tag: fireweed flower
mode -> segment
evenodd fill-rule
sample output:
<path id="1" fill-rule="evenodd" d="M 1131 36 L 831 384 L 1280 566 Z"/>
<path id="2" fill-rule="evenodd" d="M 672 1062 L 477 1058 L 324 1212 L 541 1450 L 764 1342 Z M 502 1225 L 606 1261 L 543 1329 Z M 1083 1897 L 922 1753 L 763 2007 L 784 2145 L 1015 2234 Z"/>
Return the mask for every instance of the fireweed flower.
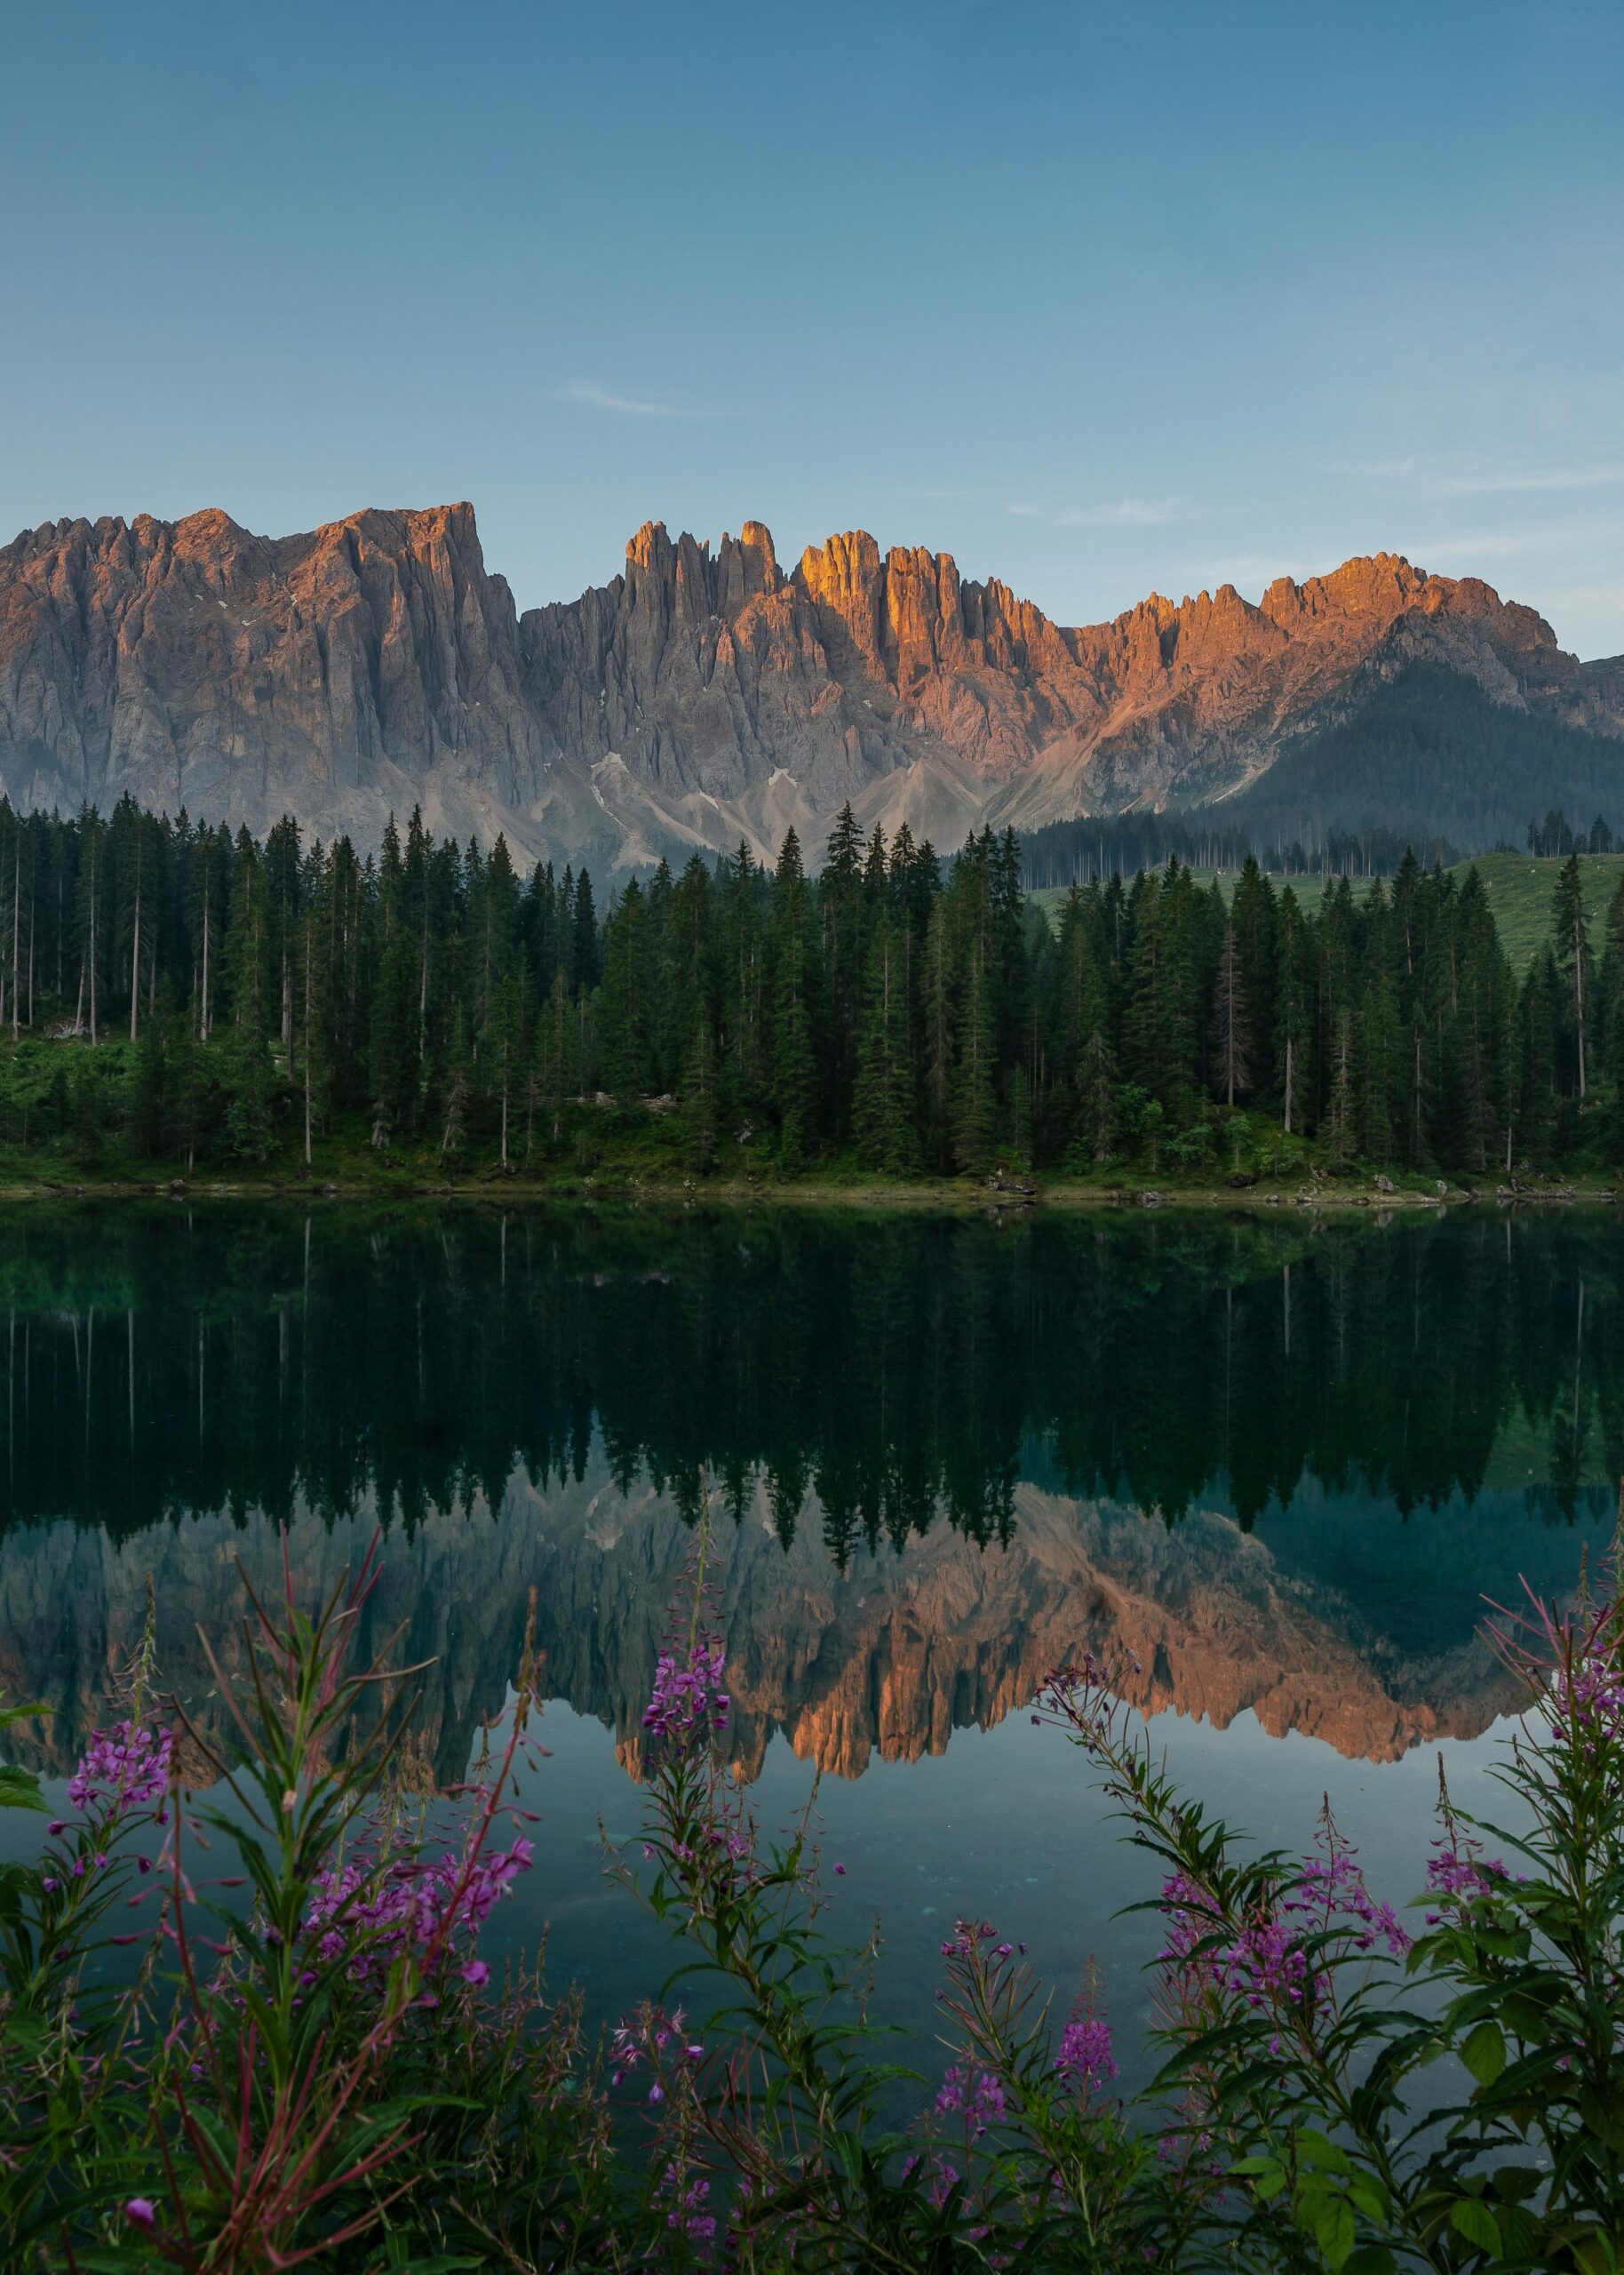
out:
<path id="1" fill-rule="evenodd" d="M 68 1787 L 68 1800 L 82 1811 L 106 1799 L 119 1811 L 149 1806 L 162 1799 L 169 1783 L 173 1735 L 168 1731 L 155 1732 L 125 1720 L 109 1731 L 95 1730 Z"/>
<path id="2" fill-rule="evenodd" d="M 1003 2122 L 1007 2115 L 1007 2102 L 1003 2087 L 993 2073 L 983 2071 L 972 2073 L 963 2065 L 956 2063 L 948 2069 L 935 2099 L 935 2109 L 937 2116 L 962 2115 L 969 2138 L 981 2139 L 990 2126 Z"/>
<path id="3" fill-rule="evenodd" d="M 1349 1955 L 1373 1951 L 1380 1941 L 1391 1957 L 1402 1957 L 1412 1943 L 1390 1904 L 1372 1898 L 1352 1853 L 1327 1826 L 1325 1853 L 1308 1857 L 1253 1910 L 1238 1933 L 1223 1934 L 1224 1921 L 1215 1894 L 1178 1871 L 1164 1881 L 1161 1892 L 1166 1941 L 1158 1959 L 1176 1968 L 1188 1992 L 1224 2001 L 1239 1999 L 1251 2009 L 1301 2008 L 1330 1990 L 1330 1976 L 1310 1967 L 1304 1939 L 1333 1934 L 1337 1949 Z"/>
<path id="4" fill-rule="evenodd" d="M 685 2183 L 674 2162 L 665 2167 L 659 2192 L 663 2198 L 673 2199 L 667 2215 L 667 2227 L 685 2234 L 691 2242 L 706 2247 L 715 2240 L 717 2218 L 706 2209 L 711 2183 L 704 2177 L 695 2177 Z"/>
<path id="5" fill-rule="evenodd" d="M 609 2056 L 611 2084 L 617 2087 L 645 2059 L 653 2065 L 669 2052 L 673 2059 L 697 2061 L 703 2057 L 704 2046 L 689 2041 L 685 2014 L 680 2006 L 668 2013 L 658 2006 L 644 2000 L 631 2016 L 618 2024 L 611 2035 Z M 657 2085 L 648 2097 L 657 2102 L 664 2098 L 664 2090 Z"/>
<path id="6" fill-rule="evenodd" d="M 730 1706 L 729 1695 L 722 1689 L 726 1656 L 724 1643 L 717 1637 L 702 1635 L 682 1651 L 670 1650 L 659 1654 L 650 1702 L 642 1717 L 642 1727 L 652 1737 L 682 1749 L 701 1732 L 726 1730 Z"/>
<path id="7" fill-rule="evenodd" d="M 1465 1904 L 1496 1893 L 1497 1883 L 1504 1883 L 1509 1877 L 1503 1859 L 1477 1858 L 1450 1845 L 1441 1843 L 1428 1864 L 1428 1887 L 1429 1894 Z M 1435 1912 L 1427 1914 L 1429 1924 L 1437 1924 L 1440 1915 Z"/>
<path id="8" fill-rule="evenodd" d="M 317 1874 L 303 1923 L 306 1932 L 317 1936 L 316 1951 L 324 1963 L 335 1963 L 348 1955 L 351 1979 L 361 1980 L 383 1973 L 396 1957 L 441 1941 L 449 1948 L 459 1936 L 469 1941 L 532 1861 L 533 1845 L 521 1835 L 508 1849 L 482 1853 L 469 1868 L 464 1856 L 453 1851 L 431 1861 L 400 1857 L 382 1871 L 363 1861 L 326 1867 Z"/>
<path id="9" fill-rule="evenodd" d="M 1085 2094 L 1096 2093 L 1119 2074 L 1113 2055 L 1111 2035 L 1108 2023 L 1102 2017 L 1087 2016 L 1073 2018 L 1063 2028 L 1054 2066 L 1057 2072 Z"/>
<path id="10" fill-rule="evenodd" d="M 1352 1852 L 1337 1844 L 1326 1856 L 1304 1859 L 1295 1893 L 1286 1897 L 1281 1909 L 1287 1913 L 1319 1913 L 1321 1925 L 1330 1926 L 1339 1913 L 1353 1928 L 1355 1942 L 1361 1950 L 1371 1950 L 1378 1939 L 1385 1943 L 1390 1956 L 1400 1957 L 1410 1948 L 1411 1939 L 1399 1923 L 1391 1904 L 1375 1902 L 1369 1894 Z"/>

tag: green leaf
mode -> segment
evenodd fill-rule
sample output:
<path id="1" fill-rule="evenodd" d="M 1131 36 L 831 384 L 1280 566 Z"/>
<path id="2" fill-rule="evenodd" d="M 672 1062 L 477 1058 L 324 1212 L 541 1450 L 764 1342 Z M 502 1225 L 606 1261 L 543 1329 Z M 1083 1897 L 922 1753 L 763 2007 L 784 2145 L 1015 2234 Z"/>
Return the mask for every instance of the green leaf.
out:
<path id="1" fill-rule="evenodd" d="M 1489 2019 L 1477 2024 L 1468 2036 L 1461 2049 L 1461 2058 L 1471 2075 L 1481 2086 L 1487 2087 L 1493 2084 L 1505 2067 L 1506 2055 L 1503 2037 L 1497 2024 Z"/>
<path id="2" fill-rule="evenodd" d="M 1624 2153 L 1624 2116 L 1620 2112 L 1616 2094 L 1604 2099 L 1588 2089 L 1578 2095 L 1578 2110 L 1587 2127 L 1612 2149 Z"/>
<path id="3" fill-rule="evenodd" d="M 1302 2164 L 1310 2167 L 1341 2174 L 1348 2173 L 1351 2168 L 1347 2153 L 1318 2130 L 1304 2127 L 1298 2135 L 1298 2154 Z"/>
<path id="4" fill-rule="evenodd" d="M 1393 2254 L 1386 2246 L 1370 2244 L 1359 2247 L 1344 2263 L 1343 2275 L 1394 2275 L 1397 2263 Z"/>
<path id="5" fill-rule="evenodd" d="M 1382 2183 L 1374 2175 L 1356 2173 L 1349 2181 L 1348 2191 L 1352 2201 L 1373 2221 L 1381 2222 L 1387 2219 L 1389 2210 L 1389 2192 Z"/>
<path id="6" fill-rule="evenodd" d="M 0 1765 L 0 1808 L 20 1808 L 44 1812 L 49 1806 L 40 1794 L 37 1777 L 32 1773 L 12 1765 Z"/>
<path id="7" fill-rule="evenodd" d="M 1534 2193 L 1543 2183 L 1544 2175 L 1534 2167 L 1505 2165 L 1496 2168 L 1490 2176 L 1490 2184 L 1497 2196 L 1506 2202 L 1520 2202 Z"/>
<path id="8" fill-rule="evenodd" d="M 1465 2240 L 1484 2252 L 1498 2255 L 1501 2249 L 1501 2233 L 1499 2223 L 1493 2212 L 1479 2198 L 1459 2199 L 1451 2208 L 1451 2225 Z"/>
<path id="9" fill-rule="evenodd" d="M 1334 2271 L 1341 2269 L 1352 2253 L 1357 2234 L 1353 2207 L 1346 2197 L 1339 2194 L 1318 2197 L 1310 2207 L 1312 2231 L 1329 2266 Z"/>

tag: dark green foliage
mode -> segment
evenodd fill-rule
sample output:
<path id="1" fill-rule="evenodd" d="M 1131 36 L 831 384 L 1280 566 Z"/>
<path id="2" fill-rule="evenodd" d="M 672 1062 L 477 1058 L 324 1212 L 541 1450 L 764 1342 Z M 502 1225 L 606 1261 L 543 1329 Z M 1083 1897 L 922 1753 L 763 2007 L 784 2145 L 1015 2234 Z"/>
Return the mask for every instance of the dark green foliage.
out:
<path id="1" fill-rule="evenodd" d="M 1556 802 L 1580 815 L 1619 813 L 1620 746 L 1615 738 L 1582 730 L 1533 710 L 1494 701 L 1473 679 L 1438 665 L 1416 662 L 1385 678 L 1373 673 L 1357 690 L 1340 722 L 1305 734 L 1278 758 L 1255 788 L 1225 803 L 1229 827 L 1239 842 L 1273 845 L 1325 832 L 1373 833 L 1401 850 L 1406 840 L 1425 848 L 1428 858 L 1442 858 L 1444 839 L 1474 851 L 1524 842 L 1529 816 Z"/>
<path id="2" fill-rule="evenodd" d="M 1023 894 L 1017 842 L 983 831 L 946 863 L 903 827 L 891 845 L 840 815 L 821 873 L 811 875 L 792 832 L 769 869 L 750 851 L 628 881 L 599 919 L 591 878 L 545 866 L 521 881 L 501 839 L 488 851 L 390 826 L 376 861 L 343 841 L 306 848 L 289 822 L 261 842 L 140 814 L 20 817 L 0 801 L 0 1143 L 107 1174 L 210 1163 L 280 1174 L 376 1149 L 372 1173 L 585 1172 L 630 1147 L 655 1175 L 854 1164 L 888 1175 L 990 1174 L 1002 1163 L 1088 1174 L 1245 1175 L 1287 1159 L 1267 1133 L 1322 1146 L 1333 1163 L 1488 1176 L 1573 1156 L 1609 1170 L 1624 1160 L 1624 900 L 1594 954 L 1572 858 L 1556 890 L 1556 950 L 1518 994 L 1482 882 L 1405 859 L 1360 897 L 1339 877 L 1313 916 L 1247 860 L 1228 901 L 1174 858 L 1161 870 L 1072 888 L 1052 924 Z M 64 1035 L 97 1047 L 97 1069 L 44 1066 Z"/>

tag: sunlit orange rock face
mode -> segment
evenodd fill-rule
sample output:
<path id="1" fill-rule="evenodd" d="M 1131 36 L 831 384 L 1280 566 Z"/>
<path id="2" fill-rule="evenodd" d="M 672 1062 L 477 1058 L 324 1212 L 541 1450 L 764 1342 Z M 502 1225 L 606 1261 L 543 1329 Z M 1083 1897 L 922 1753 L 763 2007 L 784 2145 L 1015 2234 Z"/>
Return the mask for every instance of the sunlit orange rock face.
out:
<path id="1" fill-rule="evenodd" d="M 1113 1504 L 1076 1501 L 1022 1485 L 1009 1545 L 980 1549 L 941 1523 L 902 1553 L 859 1554 L 841 1574 L 823 1548 L 815 1500 L 786 1552 L 760 1503 L 717 1529 L 718 1623 L 728 1638 L 736 1760 L 752 1777 L 776 1729 L 807 1760 L 850 1778 L 877 1758 L 904 1761 L 944 1750 L 957 1729 L 992 1725 L 1030 1703 L 1047 1671 L 1092 1647 L 1134 1704 L 1228 1722 L 1250 1709 L 1269 1732 L 1303 1731 L 1347 1755 L 1384 1760 L 1430 1738 L 1476 1736 L 1514 1703 L 1505 1673 L 1481 1642 L 1405 1660 L 1346 1597 L 1283 1575 L 1265 1546 L 1219 1515 L 1195 1512 L 1173 1528 Z M 520 1653 L 527 1589 L 535 1585 L 547 1692 L 610 1726 L 628 1768 L 640 1762 L 640 1719 L 691 1537 L 668 1499 L 647 1490 L 623 1497 L 602 1473 L 537 1490 L 517 1476 L 496 1516 L 482 1504 L 386 1531 L 382 1582 L 367 1614 L 371 1645 L 402 1624 L 401 1656 L 431 1660 L 420 1724 L 443 1778 L 460 1775 L 482 1718 L 499 1711 Z M 112 1704 L 112 1679 L 138 1639 L 152 1575 L 163 1672 L 209 1728 L 219 1722 L 196 1634 L 206 1627 L 228 1668 L 241 1665 L 242 1641 L 227 1626 L 238 1555 L 259 1588 L 274 1585 L 277 1550 L 271 1527 L 206 1513 L 114 1540 L 68 1523 L 14 1527 L 0 1537 L 0 1695 L 39 1698 L 54 1711 L 28 1745 L 38 1761 L 63 1768 Z M 297 1516 L 290 1537 L 301 1592 L 314 1598 L 364 1553 L 374 1515 L 364 1507 L 334 1522 Z"/>
<path id="2" fill-rule="evenodd" d="M 1540 618 L 1476 580 L 1433 578 L 1392 555 L 1362 559 L 1301 586 L 1281 579 L 1253 606 L 1229 587 L 1175 603 L 1154 595 L 1108 625 L 1065 629 L 999 583 L 962 579 L 951 557 L 848 532 L 809 549 L 786 571 L 759 523 L 712 547 L 649 523 L 629 543 L 623 574 L 575 600 L 517 615 L 506 581 L 486 569 L 471 507 L 360 513 L 303 536 L 253 537 L 221 514 L 45 524 L 0 551 L 0 775 L 14 802 L 109 802 L 126 790 L 151 806 L 263 828 L 286 810 L 314 829 L 375 843 L 388 815 L 420 803 L 432 826 L 611 866 L 696 846 L 771 852 L 792 823 L 816 840 L 848 797 L 862 819 L 952 843 L 982 821 L 1023 826 L 1136 803 L 1207 799 L 1255 780 L 1303 724 L 1333 717 L 1356 676 L 1421 659 L 1465 674 L 1496 700 L 1624 734 L 1624 667 L 1579 666 Z"/>

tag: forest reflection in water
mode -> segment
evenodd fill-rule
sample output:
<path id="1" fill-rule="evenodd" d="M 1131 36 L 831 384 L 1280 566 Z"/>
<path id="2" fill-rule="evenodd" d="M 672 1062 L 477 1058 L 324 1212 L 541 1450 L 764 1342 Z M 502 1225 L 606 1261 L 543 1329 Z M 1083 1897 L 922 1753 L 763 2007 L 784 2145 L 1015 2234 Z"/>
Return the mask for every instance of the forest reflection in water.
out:
<path id="1" fill-rule="evenodd" d="M 17 1210 L 0 1231 L 6 1449 L 0 1469 L 0 1683 L 53 1707 L 39 1758 L 68 1761 L 155 1588 L 163 1665 L 184 1694 L 201 1695 L 196 1626 L 223 1618 L 237 1559 L 261 1576 L 286 1522 L 301 1574 L 326 1585 L 383 1525 L 386 1574 L 377 1617 L 406 1620 L 412 1656 L 434 1656 L 425 1726 L 442 1773 L 454 1776 L 516 1660 L 526 1591 L 535 1585 L 552 1690 L 610 1727 L 627 1761 L 705 1472 L 714 1482 L 741 1768 L 759 1768 L 770 1731 L 840 1774 L 941 1750 L 953 1728 L 997 1722 L 1085 1641 L 1117 1664 L 1139 1704 L 1322 1736 L 1344 1755 L 1387 1759 L 1434 1735 L 1474 1736 L 1509 1704 L 1502 1677 L 1477 1633 L 1483 1597 L 1572 1585 L 1581 1542 L 1610 1512 L 1624 1425 L 1619 1233 L 1611 1217 L 1472 1215 L 1393 1224 L 1046 1217 L 1007 1223 L 890 1217 L 242 1209 L 224 1204 Z"/>
<path id="2" fill-rule="evenodd" d="M 206 1726 L 218 1723 L 197 1630 L 224 1640 L 247 1574 L 271 1582 L 285 1525 L 294 1572 L 311 1594 L 331 1585 L 382 1527 L 384 1576 L 367 1619 L 427 1671 L 419 1729 L 438 1776 L 454 1779 L 507 1690 L 533 1586 L 548 1696 L 537 1859 L 503 1931 L 523 1941 L 551 1922 L 550 1964 L 609 2010 L 663 1978 L 660 1936 L 604 1880 L 597 1826 L 635 1828 L 641 1712 L 708 1475 L 735 1715 L 729 1749 L 770 1830 L 798 1805 L 816 1761 L 841 1903 L 887 1917 L 890 2013 L 925 2024 L 938 1931 L 959 1910 L 1006 1919 L 1063 1988 L 1093 1953 L 1128 2034 L 1150 1930 L 1120 1907 L 1149 1891 L 1076 1757 L 1021 1712 L 1048 1667 L 1091 1645 L 1206 1798 L 1267 1841 L 1306 1842 L 1326 1792 L 1373 1877 L 1400 1899 L 1421 1883 L 1440 1745 L 1458 1798 L 1470 1798 L 1511 1692 L 1479 1629 L 1485 1598 L 1572 1588 L 1582 1553 L 1607 1539 L 1624 1429 L 1623 1241 L 1611 1215 L 1345 1221 L 1047 1217 L 1014 1222 L 840 1215 L 246 1208 L 219 1203 L 27 1208 L 0 1224 L 4 1454 L 0 1467 L 0 1694 L 46 1704 L 15 1752 L 60 1777 L 107 1709 L 153 1592 L 162 1673 Z"/>

